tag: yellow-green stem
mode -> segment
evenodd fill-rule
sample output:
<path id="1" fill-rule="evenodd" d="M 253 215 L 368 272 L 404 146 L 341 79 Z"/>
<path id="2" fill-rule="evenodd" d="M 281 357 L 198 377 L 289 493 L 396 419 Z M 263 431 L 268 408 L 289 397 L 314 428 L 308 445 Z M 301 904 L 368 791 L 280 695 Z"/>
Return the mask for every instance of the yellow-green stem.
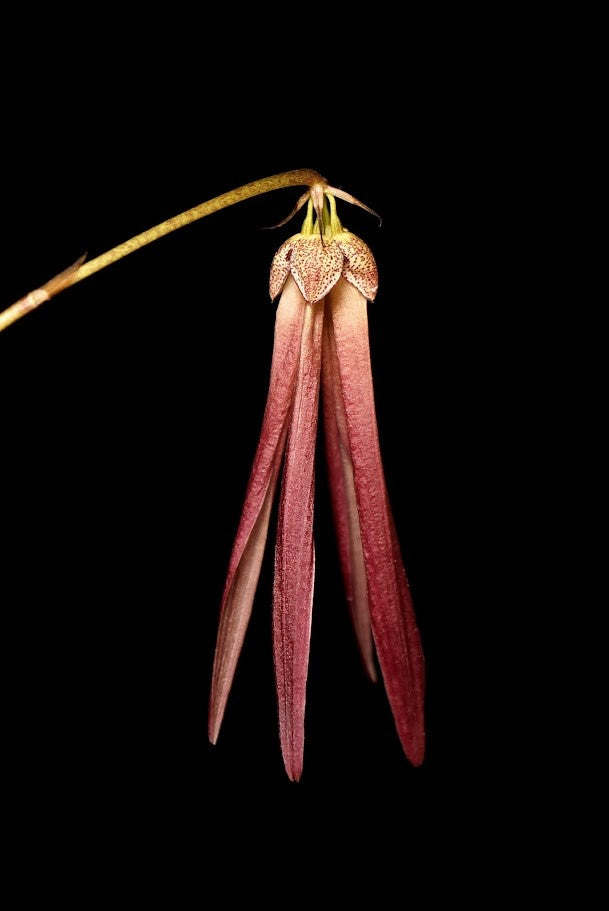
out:
<path id="1" fill-rule="evenodd" d="M 0 332 L 4 329 L 51 297 L 140 248 L 175 230 L 222 209 L 249 198 L 278 189 L 294 186 L 324 187 L 328 184 L 318 173 L 310 169 L 299 169 L 264 178 L 247 184 L 216 197 L 175 216 L 141 233 L 101 255 L 83 264 L 79 262 L 52 279 L 40 288 L 36 289 L 0 313 Z"/>

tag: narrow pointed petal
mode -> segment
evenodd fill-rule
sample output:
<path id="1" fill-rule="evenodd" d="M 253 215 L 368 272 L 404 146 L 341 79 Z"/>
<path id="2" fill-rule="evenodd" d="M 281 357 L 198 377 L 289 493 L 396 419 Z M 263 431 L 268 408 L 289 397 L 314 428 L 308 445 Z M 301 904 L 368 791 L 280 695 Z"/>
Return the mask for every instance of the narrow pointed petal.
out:
<path id="1" fill-rule="evenodd" d="M 317 425 L 324 308 L 324 301 L 307 306 L 302 336 L 300 364 L 286 449 L 279 514 L 276 550 L 273 613 L 273 641 L 281 746 L 286 771 L 290 779 L 298 781 L 302 772 L 304 745 L 304 722 L 314 580 L 313 518 L 314 508 L 314 461 Z"/>
<path id="2" fill-rule="evenodd" d="M 230 561 L 222 602 L 212 678 L 209 717 L 209 737 L 213 744 L 217 740 L 236 666 L 249 620 L 262 562 L 273 498 L 285 443 L 300 361 L 301 340 L 306 305 L 293 279 L 288 277 L 277 310 L 274 347 L 269 390 L 260 439 L 248 485 L 245 502 Z"/>
<path id="3" fill-rule="evenodd" d="M 368 339 L 366 299 L 354 286 L 342 279 L 329 294 L 327 311 L 331 317 L 351 454 L 367 578 L 372 628 L 378 656 L 397 731 L 405 753 L 415 766 L 423 762 L 425 739 L 423 709 L 424 683 L 424 661 L 410 595 L 388 502 L 378 440 Z"/>
<path id="4" fill-rule="evenodd" d="M 350 194 L 340 189 L 329 186 L 325 188 L 325 192 L 359 207 L 373 215 L 379 219 L 379 225 L 382 224 L 382 220 L 380 216 L 377 212 L 358 200 Z"/>
<path id="5" fill-rule="evenodd" d="M 365 566 L 361 538 L 352 465 L 349 450 L 348 436 L 337 365 L 334 338 L 330 322 L 327 318 L 324 325 L 324 336 L 322 360 L 322 376 L 324 427 L 330 487 L 341 567 L 350 612 L 363 664 L 368 675 L 373 682 L 377 680 L 373 650 Z"/>

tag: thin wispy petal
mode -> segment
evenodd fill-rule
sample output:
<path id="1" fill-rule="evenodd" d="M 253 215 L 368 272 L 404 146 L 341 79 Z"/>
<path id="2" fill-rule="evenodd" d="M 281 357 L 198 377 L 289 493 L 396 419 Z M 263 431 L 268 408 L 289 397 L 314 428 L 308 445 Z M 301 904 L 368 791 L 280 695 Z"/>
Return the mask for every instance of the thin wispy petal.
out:
<path id="1" fill-rule="evenodd" d="M 304 721 L 310 640 L 314 577 L 313 519 L 314 509 L 314 462 L 317 426 L 324 309 L 324 301 L 307 306 L 302 336 L 300 365 L 287 441 L 280 503 L 275 561 L 273 616 L 273 640 L 281 745 L 286 771 L 291 780 L 299 781 L 302 772 L 304 745 Z"/>
<path id="2" fill-rule="evenodd" d="M 358 200 L 353 196 L 345 191 L 337 188 L 329 186 L 325 188 L 325 192 L 359 207 L 378 218 L 379 220 L 379 227 L 382 223 L 382 220 L 379 214 L 374 210 Z"/>
<path id="3" fill-rule="evenodd" d="M 300 362 L 301 342 L 306 305 L 294 280 L 288 277 L 277 310 L 274 347 L 269 390 L 260 439 L 249 481 L 243 510 L 230 561 L 221 608 L 212 679 L 209 719 L 209 737 L 213 744 L 217 740 L 236 666 L 249 620 L 260 571 L 267 536 L 271 508 L 284 447 Z"/>
<path id="4" fill-rule="evenodd" d="M 410 595 L 388 502 L 378 440 L 369 349 L 366 298 L 352 285 L 342 278 L 328 295 L 328 313 L 331 317 L 353 469 L 367 579 L 372 630 L 386 689 L 397 729 L 405 753 L 414 765 L 420 765 L 424 755 L 425 736 L 423 718 L 424 661 Z"/>
<path id="5" fill-rule="evenodd" d="M 325 319 L 322 361 L 322 379 L 324 428 L 329 480 L 341 568 L 350 612 L 363 664 L 370 679 L 376 683 L 377 678 L 374 660 L 366 577 L 352 465 L 350 456 L 347 429 L 337 364 L 334 338 L 330 319 Z"/>

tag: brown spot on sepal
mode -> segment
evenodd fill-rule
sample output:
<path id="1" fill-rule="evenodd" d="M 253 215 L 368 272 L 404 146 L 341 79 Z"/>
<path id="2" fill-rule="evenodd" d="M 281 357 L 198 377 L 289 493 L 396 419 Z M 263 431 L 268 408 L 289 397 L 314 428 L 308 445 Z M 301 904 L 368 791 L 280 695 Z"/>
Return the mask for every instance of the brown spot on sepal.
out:
<path id="1" fill-rule="evenodd" d="M 369 300 L 374 300 L 378 286 L 378 273 L 372 252 L 362 240 L 349 232 L 342 232 L 331 238 L 326 238 L 323 245 L 318 235 L 296 235 L 287 240 L 280 248 L 273 260 L 270 276 L 270 294 L 273 299 L 281 292 L 288 275 L 292 274 L 304 298 L 311 304 L 324 298 L 341 276 L 351 283 Z"/>
<path id="2" fill-rule="evenodd" d="M 290 262 L 294 241 L 300 238 L 301 234 L 296 234 L 284 242 L 275 255 L 273 259 L 271 267 L 269 287 L 271 299 L 275 299 L 281 291 L 290 272 Z"/>
<path id="3" fill-rule="evenodd" d="M 378 272 L 375 260 L 371 250 L 359 237 L 348 232 L 337 236 L 336 241 L 344 256 L 345 260 L 342 274 L 344 278 L 352 284 L 370 301 L 374 300 L 378 289 Z"/>
<path id="4" fill-rule="evenodd" d="M 332 242 L 327 242 L 322 247 L 321 238 L 316 235 L 301 238 L 294 246 L 290 264 L 292 274 L 304 298 L 310 303 L 314 303 L 324 298 L 341 276 L 343 263 L 343 256 L 337 245 Z"/>

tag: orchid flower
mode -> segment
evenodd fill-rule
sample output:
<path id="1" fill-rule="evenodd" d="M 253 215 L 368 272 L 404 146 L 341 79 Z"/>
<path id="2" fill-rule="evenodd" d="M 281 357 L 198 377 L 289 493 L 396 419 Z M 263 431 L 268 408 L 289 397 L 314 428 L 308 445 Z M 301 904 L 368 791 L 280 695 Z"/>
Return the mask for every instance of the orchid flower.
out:
<path id="1" fill-rule="evenodd" d="M 376 681 L 375 648 L 402 748 L 415 767 L 423 761 L 425 736 L 423 719 L 424 661 L 410 594 L 385 485 L 376 424 L 367 324 L 367 303 L 375 298 L 378 274 L 372 253 L 363 241 L 342 227 L 336 213 L 335 196 L 372 211 L 345 192 L 331 187 L 315 170 L 300 169 L 257 180 L 223 194 L 164 221 L 87 262 L 83 258 L 0 313 L 0 333 L 57 294 L 166 234 L 240 201 L 283 187 L 307 186 L 290 216 L 309 203 L 302 231 L 284 243 L 273 260 L 270 282 L 271 298 L 279 296 L 270 384 L 263 425 L 230 562 L 221 607 L 210 698 L 209 737 L 216 743 L 254 601 L 279 474 L 283 465 L 276 546 L 273 606 L 273 642 L 281 747 L 287 775 L 293 780 L 301 779 L 304 749 L 304 721 L 315 567 L 313 536 L 314 460 L 320 385 L 323 393 L 325 437 L 332 499 L 342 573 L 362 661 L 369 677 Z"/>
<path id="2" fill-rule="evenodd" d="M 367 302 L 376 296 L 378 280 L 374 256 L 363 241 L 343 228 L 337 216 L 334 195 L 326 190 L 323 210 L 312 193 L 302 231 L 284 243 L 273 260 L 270 279 L 271 298 L 279 296 L 269 391 L 261 433 L 228 571 L 221 608 L 211 688 L 209 734 L 212 744 L 217 740 L 257 588 L 277 483 L 283 462 L 276 545 L 273 602 L 273 646 L 281 747 L 287 775 L 297 782 L 302 775 L 304 747 L 304 723 L 315 568 L 313 533 L 314 491 L 314 460 L 320 384 L 323 392 L 326 449 L 341 566 L 351 614 L 364 666 L 372 681 L 376 679 L 373 641 L 399 737 L 405 754 L 416 767 L 424 756 L 424 661 L 412 603 L 385 485 L 376 424 L 367 324 Z"/>

